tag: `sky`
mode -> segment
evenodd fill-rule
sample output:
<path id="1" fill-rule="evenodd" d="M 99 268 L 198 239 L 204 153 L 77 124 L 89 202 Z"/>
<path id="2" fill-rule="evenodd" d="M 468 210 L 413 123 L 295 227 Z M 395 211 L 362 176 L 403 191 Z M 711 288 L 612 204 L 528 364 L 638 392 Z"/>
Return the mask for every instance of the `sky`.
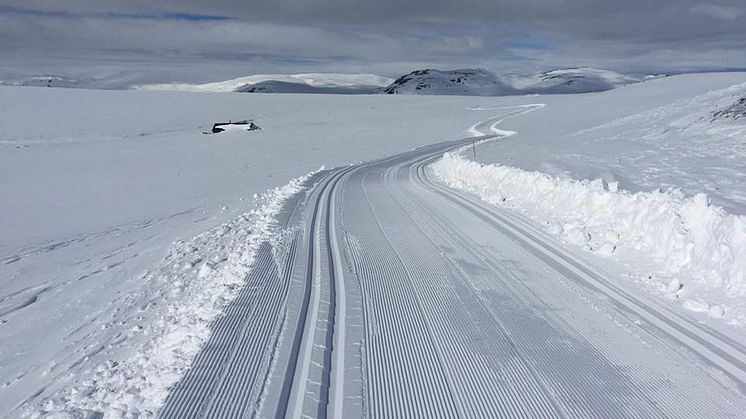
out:
<path id="1" fill-rule="evenodd" d="M 528 73 L 559 67 L 590 65 L 634 74 L 746 68 L 746 0 L 719 0 L 712 2 L 689 0 L 289 0 L 258 1 L 220 0 L 0 0 L 0 73 L 21 73 L 112 72 L 124 70 L 150 71 L 152 78 L 176 78 L 180 81 L 208 81 L 233 76 L 267 73 L 331 72 L 375 73 L 394 77 L 418 68 L 485 68 L 501 74 Z"/>

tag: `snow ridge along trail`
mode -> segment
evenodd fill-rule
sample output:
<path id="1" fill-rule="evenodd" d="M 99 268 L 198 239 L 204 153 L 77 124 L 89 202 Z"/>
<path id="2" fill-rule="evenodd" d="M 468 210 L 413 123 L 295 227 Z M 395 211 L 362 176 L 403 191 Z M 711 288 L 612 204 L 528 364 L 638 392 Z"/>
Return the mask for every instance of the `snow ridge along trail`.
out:
<path id="1" fill-rule="evenodd" d="M 287 232 L 282 246 L 263 245 L 243 291 L 213 328 L 213 335 L 196 359 L 191 370 L 171 391 L 161 417 L 423 417 L 529 417 L 533 418 L 596 417 L 741 417 L 746 408 L 746 346 L 742 339 L 720 335 L 659 301 L 625 288 L 589 257 L 569 250 L 519 216 L 437 183 L 428 165 L 450 150 L 510 134 L 496 126 L 506 118 L 541 108 L 533 105 L 490 110 L 498 114 L 473 127 L 478 136 L 427 146 L 381 160 L 322 172 L 308 182 L 313 186 L 287 210 Z"/>

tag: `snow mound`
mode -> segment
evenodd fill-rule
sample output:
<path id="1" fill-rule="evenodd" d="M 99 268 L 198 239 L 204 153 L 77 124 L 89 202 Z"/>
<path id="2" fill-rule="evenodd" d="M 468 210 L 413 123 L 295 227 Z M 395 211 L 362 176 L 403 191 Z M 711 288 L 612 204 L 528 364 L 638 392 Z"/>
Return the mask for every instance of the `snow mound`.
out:
<path id="1" fill-rule="evenodd" d="M 392 79 L 372 74 L 305 73 L 307 74 L 298 74 L 255 75 L 217 82 L 202 84 L 153 84 L 133 86 L 135 90 L 153 90 L 203 92 L 249 92 L 254 88 L 256 92 L 303 93 L 324 93 L 349 92 L 354 89 L 369 92 L 392 83 Z"/>
<path id="2" fill-rule="evenodd" d="M 169 387 L 176 383 L 190 367 L 193 360 L 211 333 L 210 325 L 239 293 L 254 262 L 255 254 L 261 244 L 278 236 L 275 218 L 287 198 L 299 192 L 312 173 L 256 197 L 258 208 L 186 242 L 177 242 L 170 253 L 157 268 L 146 274 L 147 292 L 140 295 L 135 293 L 131 302 L 133 317 L 145 310 L 161 310 L 160 320 L 144 326 L 136 326 L 126 333 L 149 337 L 129 359 L 112 359 L 97 366 L 80 380 L 76 377 L 71 387 L 44 401 L 38 406 L 30 406 L 26 414 L 33 417 L 98 417 L 101 413 L 108 417 L 154 417 L 167 396 Z"/>
<path id="3" fill-rule="evenodd" d="M 735 103 L 729 106 L 724 109 L 717 111 L 713 113 L 713 118 L 718 119 L 732 119 L 736 120 L 743 117 L 746 117 L 746 97 L 742 97 Z"/>
<path id="4" fill-rule="evenodd" d="M 459 153 L 449 153 L 431 166 L 437 177 L 447 185 L 475 193 L 489 203 L 509 207 L 527 216 L 567 242 L 604 255 L 615 255 L 639 268 L 642 257 L 655 271 L 638 273 L 641 281 L 674 298 L 681 300 L 685 308 L 708 313 L 715 317 L 726 317 L 732 324 L 746 324 L 746 306 L 742 303 L 746 294 L 746 216 L 734 215 L 711 203 L 706 194 L 688 196 L 676 189 L 632 193 L 619 189 L 617 184 L 600 180 L 573 180 L 501 165 L 485 165 L 464 159 Z"/>

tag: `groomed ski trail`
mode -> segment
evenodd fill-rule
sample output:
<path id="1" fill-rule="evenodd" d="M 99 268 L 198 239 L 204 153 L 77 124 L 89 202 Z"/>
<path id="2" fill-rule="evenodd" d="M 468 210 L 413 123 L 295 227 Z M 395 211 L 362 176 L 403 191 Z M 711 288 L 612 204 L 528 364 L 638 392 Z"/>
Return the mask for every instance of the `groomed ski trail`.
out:
<path id="1" fill-rule="evenodd" d="M 190 371 L 173 389 L 161 413 L 161 417 L 309 417 L 474 418 L 497 417 L 555 418 L 676 417 L 741 417 L 746 408 L 746 346 L 742 340 L 713 331 L 666 305 L 619 285 L 603 268 L 574 253 L 517 215 L 436 182 L 427 165 L 453 149 L 515 134 L 497 127 L 506 119 L 543 108 L 541 104 L 507 107 L 474 109 L 497 114 L 471 127 L 473 137 L 426 146 L 384 159 L 322 172 L 310 179 L 306 193 L 289 202 L 282 218 L 287 230 L 284 239 L 261 248 L 245 289 L 213 327 L 213 334 Z"/>

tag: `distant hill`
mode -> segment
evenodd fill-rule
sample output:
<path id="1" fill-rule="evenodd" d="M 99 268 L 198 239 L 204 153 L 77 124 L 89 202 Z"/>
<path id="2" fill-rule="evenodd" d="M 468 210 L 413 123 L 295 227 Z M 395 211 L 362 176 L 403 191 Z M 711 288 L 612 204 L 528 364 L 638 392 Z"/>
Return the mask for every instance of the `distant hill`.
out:
<path id="1" fill-rule="evenodd" d="M 536 75 L 528 76 L 511 76 L 505 77 L 515 88 L 525 93 L 551 94 L 595 92 L 609 90 L 624 85 L 641 81 L 641 79 L 628 76 L 617 72 L 587 67 L 578 67 L 546 71 Z"/>
<path id="2" fill-rule="evenodd" d="M 294 93 L 327 94 L 371 94 L 378 93 L 381 88 L 377 86 L 315 86 L 299 82 L 289 82 L 273 80 L 268 80 L 239 88 L 235 91 L 239 92 L 254 93 Z"/>
<path id="3" fill-rule="evenodd" d="M 494 96 L 533 94 L 561 94 L 597 92 L 644 80 L 612 71 L 585 67 L 552 70 L 532 75 L 514 75 L 500 76 L 483 69 L 464 69 L 448 70 L 426 69 L 413 71 L 396 79 L 370 74 L 311 73 L 253 75 L 228 80 L 201 84 L 189 83 L 144 84 L 155 78 L 168 79 L 169 73 L 153 74 L 131 71 L 125 71 L 99 78 L 55 75 L 34 75 L 0 74 L 0 85 L 105 89 L 161 90 L 170 91 L 205 92 L 288 93 L 349 94 L 379 94 Z"/>
<path id="4" fill-rule="evenodd" d="M 129 89 L 134 85 L 138 85 L 150 82 L 154 79 L 166 79 L 173 76 L 169 71 L 121 71 L 96 77 L 78 74 L 65 74 L 67 75 L 49 73 L 33 74 L 28 74 L 0 71 L 0 85 L 19 86 L 44 87 L 78 88 L 108 90 L 122 90 Z"/>
<path id="5" fill-rule="evenodd" d="M 582 93 L 608 90 L 623 85 L 640 81 L 640 79 L 630 77 L 616 72 L 585 67 L 546 71 L 537 75 L 500 77 L 486 70 L 480 69 L 464 69 L 444 71 L 432 69 L 417 70 L 400 77 L 382 91 L 388 94 L 466 95 L 483 96 L 499 96 L 521 94 L 547 94 Z"/>
<path id="6" fill-rule="evenodd" d="M 431 69 L 417 70 L 400 77 L 382 91 L 387 94 L 418 94 L 441 95 L 498 96 L 518 93 L 513 88 L 507 85 L 491 72 L 481 69 L 464 69 L 444 71 Z"/>
<path id="7" fill-rule="evenodd" d="M 361 93 L 374 93 L 391 83 L 393 79 L 372 74 L 305 73 L 300 74 L 255 75 L 218 82 L 202 84 L 158 84 L 133 86 L 139 90 L 163 90 L 201 92 L 240 92 L 263 93 L 340 93 L 344 94 Z"/>

